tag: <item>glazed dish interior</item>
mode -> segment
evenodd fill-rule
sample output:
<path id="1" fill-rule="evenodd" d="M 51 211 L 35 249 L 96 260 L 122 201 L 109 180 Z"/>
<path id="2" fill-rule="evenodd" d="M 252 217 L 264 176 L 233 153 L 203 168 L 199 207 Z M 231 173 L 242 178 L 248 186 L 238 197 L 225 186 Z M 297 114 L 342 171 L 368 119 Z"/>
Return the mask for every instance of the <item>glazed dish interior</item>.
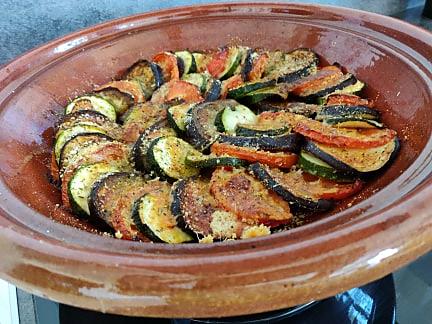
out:
<path id="1" fill-rule="evenodd" d="M 165 50 L 175 51 L 187 48 L 201 50 L 208 50 L 232 43 L 239 43 L 255 48 L 289 51 L 295 48 L 310 48 L 328 63 L 337 62 L 367 84 L 361 96 L 373 100 L 382 117 L 382 121 L 397 132 L 401 142 L 400 153 L 391 166 L 366 186 L 360 195 L 348 199 L 333 212 L 337 217 L 327 215 L 321 220 L 336 225 L 344 217 L 355 219 L 384 208 L 412 189 L 423 180 L 421 175 L 427 173 L 430 136 L 432 125 L 429 121 L 431 95 L 421 67 L 414 69 L 408 58 L 392 50 L 391 44 L 384 46 L 373 39 L 340 29 L 335 26 L 326 28 L 293 20 L 250 19 L 233 21 L 219 17 L 218 21 L 206 20 L 178 20 L 160 27 L 145 26 L 119 38 L 115 35 L 103 37 L 72 50 L 81 41 L 86 42 L 83 36 L 55 48 L 53 53 L 67 53 L 58 59 L 39 69 L 23 75 L 7 85 L 13 92 L 3 91 L 2 104 L 0 112 L 0 173 L 3 181 L 22 206 L 16 207 L 23 212 L 15 220 L 40 232 L 62 239 L 79 240 L 79 234 L 61 227 L 50 219 L 84 230 L 90 230 L 86 224 L 65 213 L 53 213 L 61 202 L 59 192 L 50 183 L 48 178 L 54 126 L 62 116 L 64 108 L 71 98 L 84 94 L 120 75 L 134 62 Z M 95 241 L 108 239 L 103 237 L 90 238 Z"/>

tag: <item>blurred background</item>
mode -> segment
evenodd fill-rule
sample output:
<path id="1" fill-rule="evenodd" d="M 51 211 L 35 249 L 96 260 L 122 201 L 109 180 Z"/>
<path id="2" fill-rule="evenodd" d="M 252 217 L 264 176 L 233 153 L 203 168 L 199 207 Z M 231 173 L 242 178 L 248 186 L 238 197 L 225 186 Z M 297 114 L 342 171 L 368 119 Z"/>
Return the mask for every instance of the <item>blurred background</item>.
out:
<path id="1" fill-rule="evenodd" d="M 229 0 L 220 1 L 184 0 L 66 0 L 59 1 L 47 0 L 1 0 L 0 5 L 0 65 L 4 64 L 26 51 L 53 39 L 83 28 L 112 19 L 139 13 L 178 6 L 209 3 L 230 2 Z M 396 321 L 400 324 L 432 324 L 432 255 L 431 253 L 393 274 L 396 291 Z M 26 293 L 0 280 L 0 324 L 59 324 L 59 304 Z M 342 6 L 359 9 L 395 17 L 409 22 L 427 29 L 432 30 L 432 20 L 425 16 L 432 17 L 432 0 L 425 5 L 425 0 L 353 0 L 313 1 L 309 0 L 308 3 L 315 3 Z M 61 323 L 84 323 L 77 316 Z M 352 323 L 370 323 L 354 317 Z M 150 323 L 156 320 L 143 320 L 142 323 Z M 129 323 L 125 319 L 114 323 Z M 289 1 L 299 3 L 306 1 Z M 323 319 L 323 323 L 331 323 Z M 335 319 L 334 323 L 341 323 Z"/>

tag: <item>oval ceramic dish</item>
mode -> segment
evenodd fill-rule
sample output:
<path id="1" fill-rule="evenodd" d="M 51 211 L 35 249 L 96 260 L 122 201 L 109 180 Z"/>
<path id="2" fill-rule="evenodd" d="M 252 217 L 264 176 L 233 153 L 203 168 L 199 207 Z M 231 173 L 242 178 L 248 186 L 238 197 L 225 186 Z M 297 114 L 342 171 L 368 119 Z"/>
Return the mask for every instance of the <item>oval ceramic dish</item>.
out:
<path id="1" fill-rule="evenodd" d="M 241 3 L 179 8 L 133 16 L 106 23 L 66 36 L 23 55 L 0 70 L 0 267 L 1 277 L 30 292 L 64 303 L 106 312 L 139 316 L 186 317 L 232 316 L 279 309 L 326 297 L 379 278 L 411 261 L 432 248 L 432 148 L 431 134 L 432 80 L 432 35 L 424 30 L 391 18 L 354 10 L 308 5 Z M 368 84 L 365 96 L 375 100 L 382 113 L 383 121 L 397 131 L 402 141 L 401 151 L 396 161 L 358 197 L 347 202 L 349 208 L 290 231 L 250 240 L 209 244 L 164 245 L 122 241 L 89 233 L 49 219 L 60 200 L 58 191 L 50 185 L 47 175 L 54 125 L 68 99 L 106 82 L 138 59 L 165 50 L 214 48 L 232 42 L 254 47 L 288 50 L 299 47 L 310 47 L 332 63 L 338 62 Z M 58 220 L 69 223 L 67 214 Z"/>

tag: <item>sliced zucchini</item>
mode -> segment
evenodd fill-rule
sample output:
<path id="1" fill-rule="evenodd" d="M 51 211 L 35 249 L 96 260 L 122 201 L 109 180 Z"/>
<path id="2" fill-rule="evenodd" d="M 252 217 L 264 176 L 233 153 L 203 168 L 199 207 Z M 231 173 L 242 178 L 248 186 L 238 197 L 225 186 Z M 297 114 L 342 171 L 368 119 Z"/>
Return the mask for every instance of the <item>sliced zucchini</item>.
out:
<path id="1" fill-rule="evenodd" d="M 163 74 L 161 68 L 156 64 L 152 62 L 145 60 L 139 60 L 129 67 L 122 79 L 133 80 L 139 80 L 147 90 L 147 91 L 151 93 L 161 86 L 163 83 Z"/>
<path id="2" fill-rule="evenodd" d="M 384 126 L 383 124 L 375 120 L 370 120 L 361 118 L 349 117 L 340 117 L 338 118 L 327 118 L 323 120 L 323 124 L 328 125 L 335 126 L 333 127 L 352 128 L 383 128 Z"/>
<path id="3" fill-rule="evenodd" d="M 226 107 L 234 107 L 240 104 L 233 100 L 220 100 L 215 102 L 208 102 L 196 105 L 189 111 L 186 122 L 186 134 L 191 144 L 198 150 L 204 150 L 210 146 L 214 142 L 215 142 L 220 134 L 215 125 L 216 118 L 219 112 L 223 111 Z"/>
<path id="4" fill-rule="evenodd" d="M 281 135 L 275 136 L 248 137 L 242 136 L 230 136 L 222 134 L 218 137 L 218 142 L 233 145 L 240 147 L 247 147 L 249 148 L 267 151 L 282 151 L 297 152 L 299 149 L 301 140 L 301 136 L 296 133 L 287 132 L 287 133 Z"/>
<path id="5" fill-rule="evenodd" d="M 186 164 L 186 156 L 193 154 L 202 154 L 197 151 L 188 143 L 174 136 L 164 136 L 153 140 L 148 149 L 147 154 L 147 158 L 150 168 L 160 177 L 164 179 L 179 179 L 188 178 L 198 174 L 199 173 L 199 169 Z"/>
<path id="6" fill-rule="evenodd" d="M 216 79 L 210 78 L 207 83 L 206 90 L 204 96 L 205 102 L 209 102 L 218 100 L 221 94 L 222 86 L 222 82 Z"/>
<path id="7" fill-rule="evenodd" d="M 182 75 L 186 75 L 187 74 L 196 72 L 197 68 L 194 56 L 188 51 L 179 51 L 174 53 L 177 57 L 181 59 L 183 63 L 183 71 Z"/>
<path id="8" fill-rule="evenodd" d="M 206 70 L 206 66 L 208 62 L 211 58 L 211 55 L 206 53 L 197 52 L 193 52 L 192 55 L 194 58 L 196 65 L 196 72 L 202 72 Z"/>
<path id="9" fill-rule="evenodd" d="M 138 139 L 135 143 L 132 149 L 132 160 L 134 165 L 137 170 L 145 172 L 149 172 L 151 171 L 150 167 L 147 162 L 147 153 L 151 142 L 155 139 L 159 137 L 166 136 L 175 136 L 176 132 L 169 125 L 166 119 L 160 120 L 162 121 L 157 122 L 148 128 L 140 135 Z"/>
<path id="10" fill-rule="evenodd" d="M 196 234 L 199 238 L 208 237 L 218 239 L 231 239 L 240 237 L 244 226 L 233 213 L 226 212 L 219 208 L 216 202 L 210 193 L 210 183 L 200 178 L 191 178 L 186 180 L 180 180 L 175 183 L 172 188 L 172 197 L 171 212 L 177 218 L 179 226 Z"/>
<path id="11" fill-rule="evenodd" d="M 185 160 L 187 165 L 197 168 L 201 169 L 210 168 L 214 168 L 220 166 L 241 167 L 247 165 L 247 161 L 242 160 L 234 157 L 198 154 L 194 153 L 196 154 L 187 155 Z"/>
<path id="12" fill-rule="evenodd" d="M 240 99 L 241 101 L 251 105 L 255 104 L 261 101 L 266 99 L 275 97 L 281 99 L 286 100 L 288 96 L 288 92 L 284 85 L 275 85 L 277 86 L 273 86 L 257 90 L 249 93 L 244 96 Z"/>
<path id="13" fill-rule="evenodd" d="M 177 226 L 177 221 L 175 216 L 171 213 L 170 206 L 170 187 L 160 191 L 146 194 L 141 197 L 135 202 L 132 213 L 132 219 L 139 230 L 150 238 L 153 242 L 161 242 L 175 244 L 189 242 L 195 239 L 193 237 Z"/>
<path id="14" fill-rule="evenodd" d="M 98 133 L 81 133 L 76 135 L 66 142 L 61 150 L 59 161 L 59 168 L 60 170 L 66 167 L 67 162 L 66 161 L 77 154 L 81 150 L 85 147 L 92 144 L 105 142 L 112 142 L 113 140 L 112 138 L 104 134 Z"/>
<path id="15" fill-rule="evenodd" d="M 195 85 L 200 89 L 201 93 L 205 93 L 207 88 L 207 84 L 209 79 L 208 75 L 204 73 L 190 73 L 192 74 L 187 74 L 183 75 L 182 80 L 186 81 Z"/>
<path id="16" fill-rule="evenodd" d="M 289 129 L 286 127 L 271 127 L 271 125 L 263 124 L 264 125 L 258 124 L 238 124 L 235 132 L 237 136 L 253 137 L 270 136 L 277 136 L 289 132 Z"/>
<path id="17" fill-rule="evenodd" d="M 394 158 L 395 158 L 399 150 L 399 141 L 395 136 L 395 139 L 382 146 L 364 149 L 342 148 L 334 147 L 311 141 L 307 141 L 304 147 L 304 150 L 322 160 L 340 172 L 349 175 L 363 175 L 371 173 L 382 168 Z"/>
<path id="18" fill-rule="evenodd" d="M 73 212 L 80 217 L 87 217 L 90 213 L 88 204 L 88 200 L 94 183 L 103 176 L 110 173 L 118 172 L 121 171 L 117 167 L 104 162 L 103 162 L 80 166 L 75 172 L 69 183 L 68 188 L 69 199 Z"/>
<path id="19" fill-rule="evenodd" d="M 244 83 L 238 87 L 229 90 L 227 94 L 228 97 L 231 98 L 236 99 L 241 98 L 248 94 L 258 90 L 270 87 L 276 84 L 276 80 L 271 79 L 267 80 L 262 79 L 264 80 L 252 81 Z"/>
<path id="20" fill-rule="evenodd" d="M 254 112 L 247 107 L 243 105 L 237 105 L 237 106 L 225 108 L 223 111 L 219 112 L 216 118 L 215 122 L 216 128 L 217 126 L 218 131 L 223 132 L 230 134 L 234 134 L 236 130 L 238 124 L 253 124 L 257 122 L 257 117 Z"/>
<path id="21" fill-rule="evenodd" d="M 338 118 L 349 117 L 360 118 L 370 120 L 379 120 L 380 114 L 378 111 L 365 106 L 340 105 L 331 105 L 329 106 L 323 106 L 321 110 L 316 115 L 315 119 L 319 120 L 323 120 L 331 118 Z"/>
<path id="22" fill-rule="evenodd" d="M 354 181 L 354 178 L 350 177 L 340 173 L 335 169 L 325 162 L 310 154 L 304 151 L 301 151 L 298 163 L 301 168 L 305 171 L 311 174 L 332 180 L 344 182 L 350 182 Z"/>
<path id="23" fill-rule="evenodd" d="M 270 190 L 271 190 L 288 202 L 289 202 L 292 207 L 302 210 L 321 211 L 325 211 L 331 208 L 333 204 L 330 200 L 319 199 L 310 189 L 310 185 L 306 182 L 298 171 L 292 171 L 285 173 L 277 169 L 271 169 L 268 167 L 257 163 L 250 166 L 250 169 L 254 176 L 258 179 Z"/>
<path id="24" fill-rule="evenodd" d="M 65 110 L 65 114 L 69 114 L 81 110 L 94 110 L 106 116 L 110 120 L 115 122 L 117 118 L 115 107 L 111 103 L 104 99 L 98 96 L 94 95 L 87 95 L 85 96 L 81 96 L 76 98 L 70 103 L 66 106 Z"/>
<path id="25" fill-rule="evenodd" d="M 108 87 L 95 92 L 97 95 L 110 103 L 115 109 L 117 116 L 121 116 L 125 112 L 134 104 L 134 99 L 132 95 L 128 93 L 122 92 L 116 88 L 112 87 Z"/>
<path id="26" fill-rule="evenodd" d="M 121 130 L 120 126 L 116 123 L 111 121 L 107 117 L 96 111 L 92 110 L 81 110 L 64 116 L 56 128 L 56 134 L 63 130 L 67 129 L 79 124 L 82 125 L 93 125 L 98 126 L 104 129 L 113 137 L 117 138 L 120 136 Z"/>
<path id="27" fill-rule="evenodd" d="M 58 164 L 60 161 L 60 157 L 61 151 L 64 146 L 70 139 L 79 134 L 86 133 L 97 133 L 106 135 L 107 131 L 101 127 L 96 125 L 76 124 L 75 126 L 59 131 L 56 136 L 54 147 L 54 153 Z"/>
<path id="28" fill-rule="evenodd" d="M 167 119 L 171 127 L 175 130 L 177 134 L 181 135 L 185 132 L 186 128 L 186 124 L 185 126 L 188 111 L 196 104 L 191 104 L 187 103 L 189 104 L 184 104 L 173 106 L 168 108 L 167 113 Z"/>
<path id="29" fill-rule="evenodd" d="M 126 113 L 123 120 L 124 128 L 129 124 L 135 124 L 139 125 L 142 130 L 141 132 L 162 118 L 164 118 L 165 106 L 158 104 L 154 104 L 149 102 L 145 102 L 147 103 L 138 104 L 130 108 Z"/>

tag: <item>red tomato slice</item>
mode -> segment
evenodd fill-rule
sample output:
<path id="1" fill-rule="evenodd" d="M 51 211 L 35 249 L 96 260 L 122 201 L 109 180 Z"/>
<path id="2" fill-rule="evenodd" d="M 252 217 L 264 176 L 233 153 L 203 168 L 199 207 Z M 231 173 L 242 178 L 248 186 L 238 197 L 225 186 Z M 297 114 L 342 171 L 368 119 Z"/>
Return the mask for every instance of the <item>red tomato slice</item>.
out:
<path id="1" fill-rule="evenodd" d="M 221 143 L 214 143 L 211 147 L 211 152 L 219 156 L 225 155 L 235 157 L 251 162 L 257 162 L 268 165 L 272 167 L 276 167 L 289 169 L 295 164 L 297 163 L 298 157 L 296 154 L 283 152 L 276 152 L 258 151 L 258 150 L 246 147 L 240 147 L 232 145 Z"/>
<path id="2" fill-rule="evenodd" d="M 215 53 L 210 60 L 207 65 L 207 71 L 215 78 L 219 78 L 220 74 L 224 72 L 227 60 L 229 57 L 229 49 L 230 48 L 226 47 Z"/>
<path id="3" fill-rule="evenodd" d="M 241 75 L 237 74 L 238 75 L 235 75 L 222 82 L 222 86 L 221 97 L 222 99 L 226 98 L 227 94 L 230 89 L 233 89 L 243 84 L 244 83 Z"/>
<path id="4" fill-rule="evenodd" d="M 339 105 L 344 104 L 342 105 L 362 106 L 373 107 L 374 105 L 373 101 L 370 101 L 366 99 L 364 99 L 358 96 L 349 94 L 335 94 L 328 97 L 326 105 Z"/>
<path id="5" fill-rule="evenodd" d="M 316 73 L 300 80 L 291 90 L 292 93 L 296 95 L 301 95 L 302 93 L 311 91 L 313 89 L 320 89 L 326 84 L 331 82 L 336 79 L 340 78 L 343 74 L 339 68 L 335 66 L 328 66 L 322 68 Z"/>
<path id="6" fill-rule="evenodd" d="M 177 58 L 174 54 L 167 52 L 163 52 L 158 54 L 153 57 L 153 62 L 159 65 L 162 70 L 163 74 L 164 82 L 167 82 L 171 80 L 178 80 L 180 76 L 179 71 L 179 69 L 177 63 Z"/>
<path id="7" fill-rule="evenodd" d="M 184 103 L 188 103 L 199 102 L 203 100 L 200 91 L 197 86 L 185 81 L 181 80 L 173 80 L 164 84 L 154 93 L 152 97 L 151 102 L 156 104 L 160 104 L 177 100 Z"/>
<path id="8" fill-rule="evenodd" d="M 363 183 L 361 180 L 357 180 L 353 183 L 339 183 L 332 181 L 328 180 L 320 179 L 320 181 L 324 188 L 320 198 L 324 199 L 335 200 L 342 200 L 351 196 L 359 192 L 363 187 Z"/>
<path id="9" fill-rule="evenodd" d="M 252 66 L 252 70 L 248 73 L 248 79 L 249 81 L 253 81 L 257 80 L 261 78 L 265 70 L 269 57 L 267 53 L 262 53 L 255 59 Z"/>

